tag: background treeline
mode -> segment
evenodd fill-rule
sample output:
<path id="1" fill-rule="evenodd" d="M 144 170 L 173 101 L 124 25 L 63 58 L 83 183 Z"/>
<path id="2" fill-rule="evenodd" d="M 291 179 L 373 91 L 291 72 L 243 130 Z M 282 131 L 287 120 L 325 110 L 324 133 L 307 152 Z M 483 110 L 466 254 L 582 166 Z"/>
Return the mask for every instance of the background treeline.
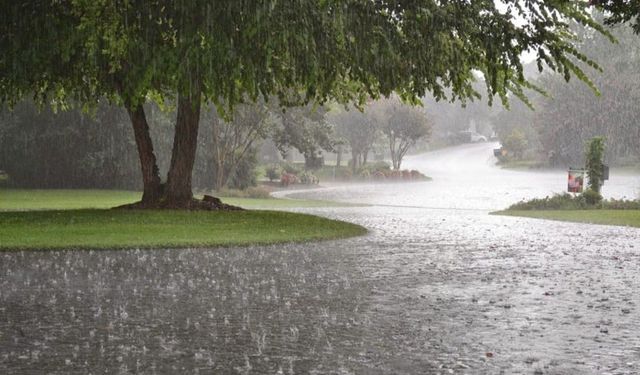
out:
<path id="1" fill-rule="evenodd" d="M 576 27 L 583 43 L 582 51 L 601 65 L 603 72 L 599 73 L 591 69 L 589 74 L 601 95 L 597 95 L 583 83 L 572 79 L 568 84 L 562 78 L 543 74 L 535 78 L 535 82 L 547 92 L 548 96 L 534 95 L 532 103 L 536 110 L 532 111 L 520 102 L 513 101 L 511 111 L 502 110 L 496 113 L 493 120 L 495 130 L 503 145 L 511 150 L 511 157 L 517 159 L 536 159 L 543 165 L 562 167 L 583 164 L 585 142 L 595 136 L 604 136 L 606 140 L 606 162 L 615 165 L 627 165 L 637 163 L 640 159 L 640 74 L 640 44 L 629 26 L 619 26 L 610 30 L 619 42 L 613 45 L 601 35 L 591 30 Z"/>
<path id="2" fill-rule="evenodd" d="M 11 111 L 5 108 L 0 114 L 0 170 L 4 170 L 10 177 L 8 182 L 14 186 L 38 188 L 139 188 L 140 172 L 138 159 L 129 118 L 124 110 L 111 106 L 99 105 L 94 116 L 89 116 L 76 110 L 52 112 L 49 108 L 38 109 L 32 102 L 21 102 Z M 161 130 L 156 138 L 159 142 L 163 139 Z M 163 142 L 156 143 L 161 148 Z"/>
<path id="3" fill-rule="evenodd" d="M 322 167 L 328 155 L 339 166 L 343 162 L 356 174 L 367 164 L 368 156 L 377 152 L 378 158 L 392 159 L 394 169 L 399 169 L 402 158 L 417 141 L 430 136 L 431 126 L 423 109 L 404 104 L 396 97 L 370 102 L 360 109 L 335 105 L 323 106 L 311 103 L 304 106 L 282 108 L 276 99 L 235 106 L 233 113 L 220 114 L 213 106 L 203 107 L 193 179 L 193 188 L 202 191 L 230 188 L 243 189 L 256 184 L 258 163 L 264 164 L 265 168 L 279 163 L 285 159 L 289 162 L 302 160 L 304 168 L 314 170 Z M 53 111 L 47 108 L 38 108 L 32 101 L 19 102 L 13 109 L 3 108 L 0 112 L 0 170 L 10 177 L 0 182 L 4 185 L 27 188 L 80 188 L 141 189 L 141 180 L 138 156 L 129 117 L 122 108 L 102 103 L 88 113 L 75 109 Z M 149 103 L 145 107 L 161 177 L 165 174 L 170 162 L 175 110 L 169 102 L 162 107 Z M 347 161 L 347 153 L 351 153 L 351 160 Z"/>
<path id="4" fill-rule="evenodd" d="M 141 189 L 139 161 L 129 116 L 121 107 L 101 103 L 89 114 L 77 109 L 53 111 L 47 108 L 39 108 L 28 100 L 17 104 L 13 109 L 3 108 L 0 114 L 0 170 L 10 177 L 3 183 L 10 186 L 30 188 L 86 188 Z M 324 144 L 323 132 L 312 129 L 322 127 L 323 117 L 308 119 L 308 108 L 293 108 L 285 114 L 276 104 L 266 109 L 264 102 L 250 105 L 239 105 L 229 121 L 220 116 L 213 107 L 204 108 L 201 116 L 202 126 L 199 133 L 197 155 L 193 175 L 193 187 L 200 190 L 225 187 L 242 188 L 255 184 L 257 155 L 265 139 L 275 139 L 279 144 L 269 143 L 271 155 L 297 146 L 301 151 L 312 155 L 322 146 L 329 148 L 332 144 Z M 147 104 L 145 108 L 161 175 L 165 174 L 170 162 L 175 112 L 171 107 L 160 109 L 156 104 Z"/>

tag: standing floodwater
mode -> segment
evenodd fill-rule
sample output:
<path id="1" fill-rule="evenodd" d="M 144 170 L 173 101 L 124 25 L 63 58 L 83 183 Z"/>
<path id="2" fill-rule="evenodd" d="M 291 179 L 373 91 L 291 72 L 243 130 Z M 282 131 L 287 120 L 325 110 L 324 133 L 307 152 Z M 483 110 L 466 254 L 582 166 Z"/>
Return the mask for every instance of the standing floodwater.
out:
<path id="1" fill-rule="evenodd" d="M 502 169 L 494 164 L 498 161 L 493 155 L 493 149 L 499 147 L 499 143 L 476 143 L 447 148 L 419 155 L 407 157 L 402 167 L 409 169 L 417 169 L 432 177 L 432 181 L 419 182 L 407 184 L 390 183 L 331 186 L 331 188 L 316 192 L 312 195 L 305 193 L 295 195 L 309 198 L 328 199 L 371 204 L 379 204 L 429 208 L 498 210 L 505 209 L 512 204 L 522 200 L 544 197 L 567 191 L 567 171 L 562 169 L 546 170 L 514 170 Z M 637 199 L 640 195 L 640 174 L 636 173 L 623 172 L 613 169 L 609 180 L 605 182 L 602 192 L 605 198 L 628 199 Z"/>
<path id="2" fill-rule="evenodd" d="M 0 252 L 0 373 L 152 373 L 413 374 L 417 373 L 494 374 L 637 374 L 640 370 L 640 229 L 567 223 L 487 215 L 487 210 L 500 209 L 524 197 L 541 196 L 564 189 L 563 171 L 532 173 L 501 170 L 491 164 L 489 144 L 462 146 L 407 159 L 407 165 L 435 178 L 425 183 L 341 186 L 309 193 L 316 197 L 381 205 L 368 207 L 318 208 L 305 211 L 359 223 L 371 229 L 370 235 L 349 240 L 309 244 L 225 249 L 23 252 Z M 639 185 L 637 177 L 612 175 L 603 192 L 610 196 L 631 196 Z"/>

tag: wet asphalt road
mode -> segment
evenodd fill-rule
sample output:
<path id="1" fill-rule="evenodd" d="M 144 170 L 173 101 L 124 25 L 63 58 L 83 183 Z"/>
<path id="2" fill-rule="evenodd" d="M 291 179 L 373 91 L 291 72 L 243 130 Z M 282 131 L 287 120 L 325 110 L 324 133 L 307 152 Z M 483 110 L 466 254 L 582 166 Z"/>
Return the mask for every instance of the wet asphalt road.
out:
<path id="1" fill-rule="evenodd" d="M 567 223 L 487 215 L 489 210 L 502 208 L 515 200 L 563 189 L 563 179 L 556 189 L 545 186 L 563 177 L 562 172 L 513 172 L 496 169 L 483 155 L 492 145 L 472 145 L 409 159 L 406 165 L 420 168 L 435 178 L 430 183 L 338 186 L 305 195 L 382 205 L 366 207 L 320 208 L 300 210 L 359 223 L 370 229 L 369 235 L 347 240 L 309 244 L 231 249 L 197 249 L 148 251 L 26 252 L 0 253 L 0 373 L 40 374 L 173 373 L 459 374 L 636 374 L 640 372 L 640 229 Z M 639 185 L 637 176 L 613 176 L 605 191 L 610 196 L 632 195 Z"/>

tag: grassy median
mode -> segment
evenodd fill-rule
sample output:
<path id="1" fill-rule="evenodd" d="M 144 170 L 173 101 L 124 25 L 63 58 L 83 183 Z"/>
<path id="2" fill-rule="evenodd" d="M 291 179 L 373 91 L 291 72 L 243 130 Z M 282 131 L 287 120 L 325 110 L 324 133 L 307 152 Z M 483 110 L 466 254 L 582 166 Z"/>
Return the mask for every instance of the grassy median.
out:
<path id="1" fill-rule="evenodd" d="M 141 192 L 111 190 L 69 189 L 38 190 L 33 189 L 0 189 L 0 211 L 50 210 L 61 210 L 95 208 L 110 208 L 138 201 L 141 196 Z M 279 209 L 305 207 L 326 207 L 345 206 L 343 204 L 336 202 L 309 200 L 265 198 L 222 198 L 223 203 L 239 206 L 248 209 Z"/>
<path id="2" fill-rule="evenodd" d="M 619 210 L 593 209 L 591 210 L 505 210 L 492 213 L 493 214 L 534 218 L 552 220 L 598 224 L 636 227 L 640 227 L 640 210 Z"/>
<path id="3" fill-rule="evenodd" d="M 309 215 L 287 212 L 261 210 L 228 212 L 149 210 L 112 210 L 107 208 L 139 200 L 139 193 L 132 192 L 89 190 L 0 190 L 0 249 L 94 249 L 204 247 L 284 243 L 344 238 L 365 234 L 367 229 L 354 224 Z M 299 201 L 271 199 L 232 198 L 223 200 L 227 203 L 239 205 L 248 208 L 267 208 L 271 209 L 331 205 L 327 202 Z"/>

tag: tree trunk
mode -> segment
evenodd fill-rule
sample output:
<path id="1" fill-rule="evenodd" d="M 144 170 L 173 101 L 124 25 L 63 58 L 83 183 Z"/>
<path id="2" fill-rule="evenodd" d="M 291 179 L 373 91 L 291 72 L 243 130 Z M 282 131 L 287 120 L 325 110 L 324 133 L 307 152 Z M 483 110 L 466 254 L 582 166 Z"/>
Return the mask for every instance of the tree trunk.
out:
<path id="1" fill-rule="evenodd" d="M 395 170 L 399 170 L 399 164 L 397 151 L 396 146 L 396 142 L 395 138 L 391 135 L 389 135 L 390 157 L 391 155 L 393 169 Z"/>
<path id="2" fill-rule="evenodd" d="M 143 184 L 143 194 L 141 202 L 143 205 L 152 205 L 157 204 L 162 196 L 162 191 L 161 180 L 159 174 L 159 170 L 154 152 L 148 124 L 142 103 L 135 106 L 126 105 L 126 108 L 132 123 L 136 144 L 141 165 Z"/>
<path id="3" fill-rule="evenodd" d="M 336 167 L 340 168 L 342 159 L 342 154 L 343 150 L 341 145 L 340 144 L 337 148 L 336 164 Z"/>
<path id="4" fill-rule="evenodd" d="M 227 180 L 227 176 L 225 176 L 224 160 L 223 162 L 220 161 L 216 162 L 216 174 L 215 179 L 216 177 L 215 186 L 215 190 L 219 192 L 225 187 Z"/>
<path id="5" fill-rule="evenodd" d="M 357 171 L 358 167 L 359 157 L 359 153 L 356 151 L 352 149 L 352 171 L 353 175 L 355 175 Z"/>
<path id="6" fill-rule="evenodd" d="M 164 204 L 169 207 L 180 208 L 188 208 L 193 200 L 192 185 L 192 172 L 195 160 L 201 103 L 201 93 L 199 89 L 194 89 L 194 92 L 189 95 L 179 94 L 178 101 L 177 115 L 171 161 L 167 179 L 167 184 Z"/>
<path id="7" fill-rule="evenodd" d="M 212 125 L 213 143 L 213 153 L 214 157 L 213 163 L 215 168 L 214 185 L 214 190 L 219 192 L 223 188 L 225 181 L 224 170 L 226 150 L 225 151 L 226 141 L 224 145 L 223 144 L 220 126 L 221 128 L 220 120 L 214 120 Z"/>

